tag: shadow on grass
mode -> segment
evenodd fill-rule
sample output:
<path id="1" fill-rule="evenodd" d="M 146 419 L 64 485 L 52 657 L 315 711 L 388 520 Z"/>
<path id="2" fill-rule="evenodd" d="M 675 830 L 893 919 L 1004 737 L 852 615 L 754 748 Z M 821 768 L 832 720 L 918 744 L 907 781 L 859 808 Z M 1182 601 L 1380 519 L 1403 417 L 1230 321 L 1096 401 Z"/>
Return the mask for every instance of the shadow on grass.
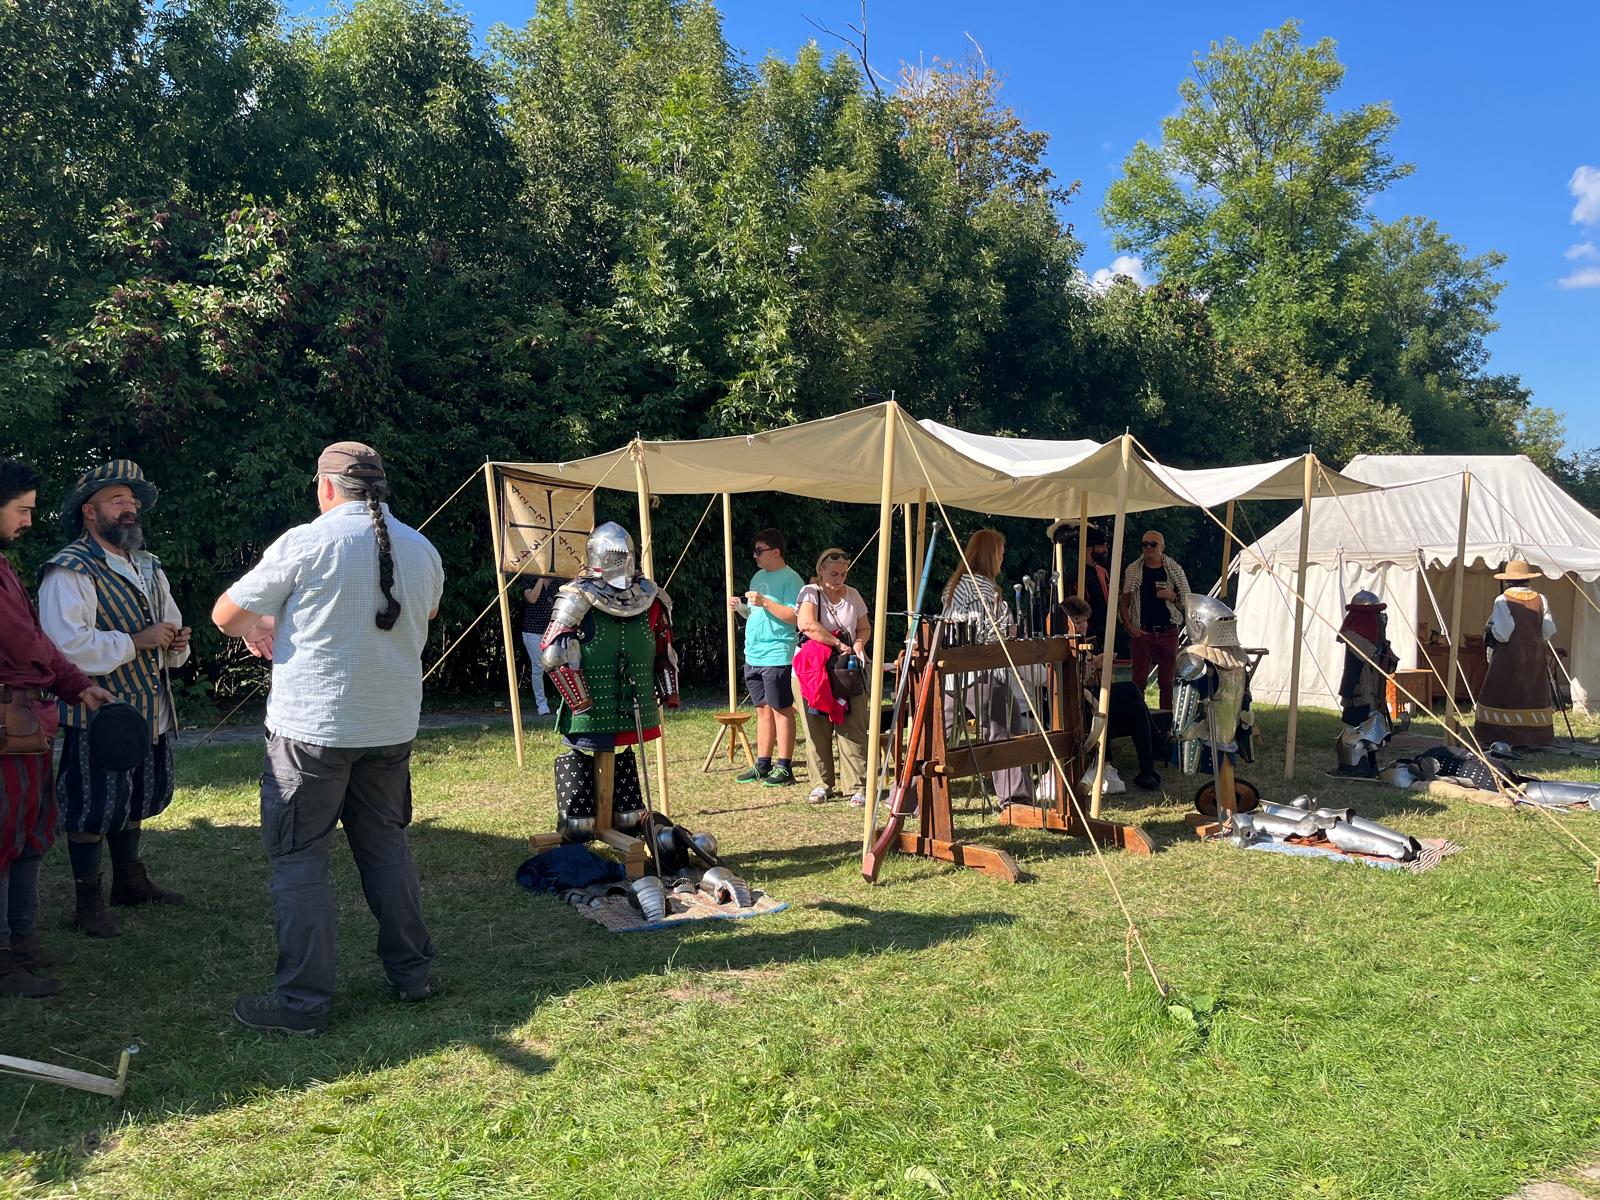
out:
<path id="1" fill-rule="evenodd" d="M 196 820 L 185 828 L 148 830 L 144 856 L 157 878 L 189 895 L 184 908 L 119 910 L 123 936 L 95 943 L 62 930 L 70 904 L 65 857 L 48 861 L 42 909 L 49 941 L 77 951 L 79 961 L 60 970 L 68 991 L 48 1002 L 0 1002 L 6 1052 L 84 1065 L 69 1054 L 113 1062 L 122 1045 L 140 1045 L 121 1103 L 61 1090 L 35 1089 L 25 1105 L 22 1085 L 0 1082 L 0 1112 L 18 1115 L 4 1148 L 35 1156 L 29 1170 L 39 1185 L 71 1183 L 124 1121 L 151 1124 L 224 1110 L 279 1089 L 360 1087 L 355 1078 L 454 1047 L 475 1049 L 529 1076 L 548 1071 L 554 1063 L 518 1031 L 545 1006 L 589 987 L 682 971 L 780 968 L 785 964 L 918 949 L 961 939 L 1014 918 L 1000 911 L 954 914 L 889 910 L 832 902 L 752 921 L 714 923 L 618 938 L 551 897 L 535 897 L 515 887 L 512 873 L 527 853 L 524 840 L 423 822 L 414 828 L 412 842 L 423 884 L 425 911 L 438 952 L 435 997 L 422 1004 L 402 1004 L 388 990 L 374 952 L 375 924 L 366 910 L 346 846 L 336 843 L 332 862 L 340 915 L 339 988 L 328 1033 L 308 1039 L 263 1035 L 236 1025 L 229 1012 L 235 996 L 269 988 L 275 957 L 266 866 L 256 827 Z M 763 882 L 823 871 L 856 851 L 848 842 L 743 855 L 741 864 Z M 216 765 L 215 776 L 239 769 L 230 761 Z"/>

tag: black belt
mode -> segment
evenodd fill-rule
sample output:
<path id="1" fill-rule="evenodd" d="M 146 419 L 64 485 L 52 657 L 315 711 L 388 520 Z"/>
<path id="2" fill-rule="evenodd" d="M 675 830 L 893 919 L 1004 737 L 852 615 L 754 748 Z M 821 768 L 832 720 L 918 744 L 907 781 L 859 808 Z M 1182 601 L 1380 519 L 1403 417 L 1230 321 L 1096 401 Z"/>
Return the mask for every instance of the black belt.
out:
<path id="1" fill-rule="evenodd" d="M 34 701 L 44 701 L 51 698 L 49 693 L 39 688 L 17 688 L 10 686 L 0 686 L 0 703 L 10 703 L 19 691 L 22 699 Z"/>

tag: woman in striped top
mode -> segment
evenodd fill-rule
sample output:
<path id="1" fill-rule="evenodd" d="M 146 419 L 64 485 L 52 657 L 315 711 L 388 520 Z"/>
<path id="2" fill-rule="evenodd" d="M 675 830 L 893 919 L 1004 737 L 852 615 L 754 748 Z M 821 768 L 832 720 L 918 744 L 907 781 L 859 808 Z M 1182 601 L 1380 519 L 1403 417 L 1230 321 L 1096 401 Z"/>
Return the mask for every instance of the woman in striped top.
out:
<path id="1" fill-rule="evenodd" d="M 970 537 L 962 559 L 943 588 L 943 615 L 947 620 L 977 613 L 977 640 L 991 643 L 1010 633 L 1011 615 L 997 582 L 1005 550 L 1005 536 L 995 529 L 980 529 Z M 999 740 L 1025 731 L 1025 716 L 1009 683 L 1007 668 L 953 677 L 944 701 L 947 741 L 956 741 L 953 735 L 958 720 L 964 724 L 969 714 L 978 720 L 979 734 L 985 742 Z M 1025 769 L 1011 768 L 990 774 L 996 801 L 1002 805 L 1019 801 L 1031 801 Z"/>

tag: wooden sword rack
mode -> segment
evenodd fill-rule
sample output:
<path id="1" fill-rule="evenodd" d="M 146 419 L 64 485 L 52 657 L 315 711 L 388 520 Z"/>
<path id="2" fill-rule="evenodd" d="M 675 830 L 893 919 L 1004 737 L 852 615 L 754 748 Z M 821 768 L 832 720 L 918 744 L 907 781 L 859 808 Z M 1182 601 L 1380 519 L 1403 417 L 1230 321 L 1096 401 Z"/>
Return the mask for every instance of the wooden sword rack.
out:
<path id="1" fill-rule="evenodd" d="M 949 862 L 1016 883 L 1022 873 L 1010 853 L 957 837 L 951 798 L 951 783 L 1012 768 L 1039 767 L 1040 780 L 1053 780 L 1053 787 L 1041 788 L 1030 801 L 1014 801 L 999 809 L 998 822 L 1003 826 L 1049 830 L 1082 837 L 1091 834 L 1098 844 L 1148 856 L 1154 847 L 1139 827 L 1086 816 L 1088 796 L 1080 796 L 1075 805 L 1072 793 L 1092 750 L 1084 728 L 1079 642 L 1074 636 L 1047 636 L 965 645 L 945 645 L 936 621 L 923 626 L 910 657 L 909 693 L 892 736 L 897 758 L 888 821 L 863 861 L 863 875 L 873 882 L 887 850 Z M 1009 681 L 1013 664 L 1033 677 L 1026 683 L 1049 730 L 1023 733 L 996 740 L 951 739 L 945 723 L 946 693 L 963 695 L 966 682 L 992 671 L 991 679 Z M 955 722 L 966 722 L 964 699 L 955 703 Z M 1001 683 L 1011 691 L 1007 703 L 1018 705 L 1015 684 Z M 913 815 L 918 825 L 914 833 L 903 828 Z M 1067 775 L 1054 765 L 1059 759 Z"/>

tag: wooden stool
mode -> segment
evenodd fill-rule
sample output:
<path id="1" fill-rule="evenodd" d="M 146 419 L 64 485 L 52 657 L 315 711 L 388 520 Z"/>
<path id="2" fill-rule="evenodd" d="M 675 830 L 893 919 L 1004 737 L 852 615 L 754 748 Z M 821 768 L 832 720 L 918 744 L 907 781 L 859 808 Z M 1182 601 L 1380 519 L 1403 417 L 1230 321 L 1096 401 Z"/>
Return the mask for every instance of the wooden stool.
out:
<path id="1" fill-rule="evenodd" d="M 742 747 L 749 766 L 755 767 L 755 758 L 744 727 L 754 714 L 734 711 L 714 714 L 721 728 L 706 757 L 703 766 L 703 773 L 709 772 L 720 747 L 726 742 L 727 756 L 730 767 L 735 763 L 737 748 Z"/>

